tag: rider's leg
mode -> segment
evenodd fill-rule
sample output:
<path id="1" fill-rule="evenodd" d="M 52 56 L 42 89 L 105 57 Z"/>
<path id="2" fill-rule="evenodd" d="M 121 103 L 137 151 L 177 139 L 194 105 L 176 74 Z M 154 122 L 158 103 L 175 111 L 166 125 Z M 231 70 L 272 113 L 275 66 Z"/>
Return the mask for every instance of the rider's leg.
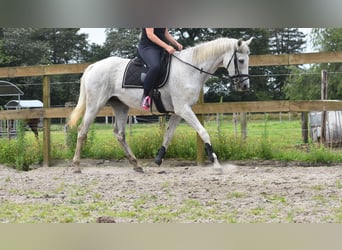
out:
<path id="1" fill-rule="evenodd" d="M 139 53 L 142 58 L 148 67 L 149 69 L 145 76 L 144 83 L 143 103 L 143 107 L 147 107 L 147 109 L 149 108 L 150 104 L 150 100 L 151 100 L 149 96 L 153 88 L 159 74 L 161 66 L 161 49 L 157 47 L 153 46 L 149 46 L 151 47 L 146 47 L 140 48 L 139 46 Z"/>

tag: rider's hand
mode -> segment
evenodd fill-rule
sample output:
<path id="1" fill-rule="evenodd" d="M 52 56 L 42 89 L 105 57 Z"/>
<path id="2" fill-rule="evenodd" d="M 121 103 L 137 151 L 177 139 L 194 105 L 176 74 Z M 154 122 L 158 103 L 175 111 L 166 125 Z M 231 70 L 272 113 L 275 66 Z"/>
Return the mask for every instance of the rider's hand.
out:
<path id="1" fill-rule="evenodd" d="M 169 54 L 172 54 L 176 51 L 174 47 L 170 46 L 168 46 L 167 45 L 166 50 Z"/>
<path id="2" fill-rule="evenodd" d="M 177 41 L 177 50 L 180 51 L 183 49 L 183 46 L 179 43 Z"/>

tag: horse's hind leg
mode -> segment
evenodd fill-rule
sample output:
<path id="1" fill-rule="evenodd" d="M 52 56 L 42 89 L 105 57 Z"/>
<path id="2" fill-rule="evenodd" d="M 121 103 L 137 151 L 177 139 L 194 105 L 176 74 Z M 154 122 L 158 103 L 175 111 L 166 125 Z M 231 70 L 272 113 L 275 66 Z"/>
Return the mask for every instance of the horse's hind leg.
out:
<path id="1" fill-rule="evenodd" d="M 38 140 L 38 124 L 40 121 L 40 119 L 28 119 L 27 121 L 26 119 L 26 123 L 30 128 L 31 130 L 34 134 L 36 139 Z"/>
<path id="2" fill-rule="evenodd" d="M 32 125 L 31 130 L 34 134 L 36 139 L 38 140 L 38 130 L 37 126 L 33 126 Z"/>
<path id="3" fill-rule="evenodd" d="M 82 121 L 78 129 L 77 142 L 75 151 L 73 159 L 74 172 L 77 173 L 81 173 L 80 164 L 81 152 L 84 141 L 85 142 L 87 138 L 87 134 L 89 130 L 91 125 L 94 120 L 99 109 L 92 109 L 88 106 L 87 108 Z"/>
<path id="4" fill-rule="evenodd" d="M 127 157 L 129 161 L 133 166 L 133 169 L 138 172 L 143 172 L 142 168 L 138 166 L 138 162 L 134 154 L 126 142 L 125 137 L 125 131 L 128 115 L 128 113 L 129 107 L 117 99 L 112 99 L 108 102 L 112 107 L 115 113 L 115 117 L 114 134 L 117 139 L 124 150 Z"/>
<path id="5" fill-rule="evenodd" d="M 176 115 L 172 115 L 168 123 L 168 127 L 165 133 L 163 142 L 162 146 L 159 150 L 157 156 L 156 156 L 154 161 L 157 165 L 161 165 L 162 162 L 166 153 L 166 151 L 171 140 L 174 134 L 175 130 L 181 119 L 182 118 Z"/>

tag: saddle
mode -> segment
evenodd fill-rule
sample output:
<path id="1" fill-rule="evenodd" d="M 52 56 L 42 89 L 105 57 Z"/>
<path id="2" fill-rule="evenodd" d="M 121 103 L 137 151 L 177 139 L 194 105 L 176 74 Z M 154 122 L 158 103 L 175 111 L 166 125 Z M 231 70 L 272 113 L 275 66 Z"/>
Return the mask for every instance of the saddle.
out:
<path id="1" fill-rule="evenodd" d="M 123 80 L 122 84 L 122 88 L 143 88 L 143 82 L 148 69 L 147 65 L 144 62 L 141 57 L 137 56 L 136 58 L 130 60 L 124 72 Z M 168 78 L 171 62 L 171 55 L 167 53 L 163 53 L 161 60 L 161 71 L 154 86 L 154 89 L 158 89 L 163 87 L 166 83 Z"/>
<path id="2" fill-rule="evenodd" d="M 143 82 L 145 77 L 148 70 L 147 66 L 139 55 L 135 59 L 130 60 L 126 67 L 123 78 L 122 88 L 143 88 Z M 161 99 L 161 95 L 158 89 L 163 87 L 166 83 L 168 79 L 171 62 L 171 55 L 166 52 L 162 54 L 161 61 L 161 70 L 158 77 L 153 89 L 151 96 L 152 96 L 152 100 L 155 104 L 157 109 L 160 113 L 169 113 L 169 111 L 165 110 L 164 106 Z"/>

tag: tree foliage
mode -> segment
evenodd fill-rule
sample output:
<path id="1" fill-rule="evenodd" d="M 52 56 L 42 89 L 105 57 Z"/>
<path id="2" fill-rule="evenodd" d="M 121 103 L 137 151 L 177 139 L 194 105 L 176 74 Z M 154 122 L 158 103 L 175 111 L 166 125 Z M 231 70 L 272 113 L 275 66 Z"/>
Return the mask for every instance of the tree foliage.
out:
<path id="1" fill-rule="evenodd" d="M 287 99 L 294 100 L 315 100 L 320 99 L 320 74 L 317 74 L 317 67 L 312 67 L 308 69 L 298 68 L 300 67 L 291 66 L 289 70 L 291 71 L 291 75 L 287 78 L 286 83 L 284 87 L 284 92 Z"/>
<path id="2" fill-rule="evenodd" d="M 107 37 L 104 45 L 110 53 L 110 55 L 114 56 L 118 56 L 126 58 L 132 58 L 136 56 L 136 52 L 140 34 L 141 33 L 141 29 L 135 29 L 114 28 L 111 29 L 107 29 L 106 31 Z"/>
<path id="3" fill-rule="evenodd" d="M 79 34 L 79 28 L 46 28 L 42 29 L 35 30 L 32 35 L 34 40 L 39 41 L 46 43 L 49 48 L 48 59 L 50 63 L 55 64 L 59 64 L 78 63 L 83 61 L 83 55 L 87 48 L 88 43 L 86 40 L 86 34 Z"/>
<path id="4" fill-rule="evenodd" d="M 34 33 L 39 29 L 33 28 L 2 28 L 2 53 L 0 56 L 0 62 L 2 62 L 0 66 L 25 66 L 30 65 L 45 64 L 49 63 L 48 57 L 49 49 L 47 41 L 38 40 L 34 38 Z"/>
<path id="5" fill-rule="evenodd" d="M 321 99 L 321 70 L 327 70 L 328 74 L 328 99 L 342 99 L 342 82 L 341 77 L 342 67 L 342 63 L 325 63 L 311 66 L 309 69 L 302 69 L 298 74 L 294 74 L 288 81 L 286 85 L 285 92 L 289 99 Z M 314 47 L 320 51 L 325 52 L 329 52 L 342 51 L 342 28 L 317 28 L 312 30 L 311 39 Z"/>
<path id="6" fill-rule="evenodd" d="M 88 48 L 88 43 L 86 40 L 87 34 L 79 34 L 79 28 L 73 28 L 62 29 L 56 28 L 46 28 L 42 29 L 34 28 L 2 28 L 0 34 L 1 39 L 0 42 L 0 66 L 23 66 L 34 65 L 57 64 L 79 63 L 83 61 L 84 55 Z M 80 76 L 70 75 L 58 76 L 53 77 L 54 81 L 51 90 L 52 94 L 51 103 L 61 105 L 68 101 L 76 99 L 79 88 L 78 84 L 67 84 L 74 81 Z M 42 99 L 42 77 L 23 77 L 25 78 L 8 79 L 12 82 L 16 83 L 25 94 L 25 99 Z M 63 84 L 59 83 L 62 81 L 66 82 Z"/>
<path id="7" fill-rule="evenodd" d="M 269 43 L 270 53 L 279 55 L 282 54 L 294 54 L 303 52 L 305 43 L 305 35 L 297 28 L 275 28 L 270 30 L 270 38 Z M 268 69 L 268 74 L 272 76 L 268 78 L 267 85 L 268 91 L 273 95 L 272 100 L 280 100 L 288 98 L 284 91 L 284 87 L 292 71 L 296 69 L 296 67 L 280 66 L 269 66 Z"/>
<path id="8" fill-rule="evenodd" d="M 327 28 L 323 29 L 313 29 L 313 44 L 321 50 L 319 51 L 330 52 L 342 51 L 342 28 Z M 328 71 L 328 99 L 342 99 L 342 81 L 341 77 L 342 67 L 342 63 L 336 63 L 330 64 L 320 64 L 318 70 L 320 71 L 324 69 Z"/>

